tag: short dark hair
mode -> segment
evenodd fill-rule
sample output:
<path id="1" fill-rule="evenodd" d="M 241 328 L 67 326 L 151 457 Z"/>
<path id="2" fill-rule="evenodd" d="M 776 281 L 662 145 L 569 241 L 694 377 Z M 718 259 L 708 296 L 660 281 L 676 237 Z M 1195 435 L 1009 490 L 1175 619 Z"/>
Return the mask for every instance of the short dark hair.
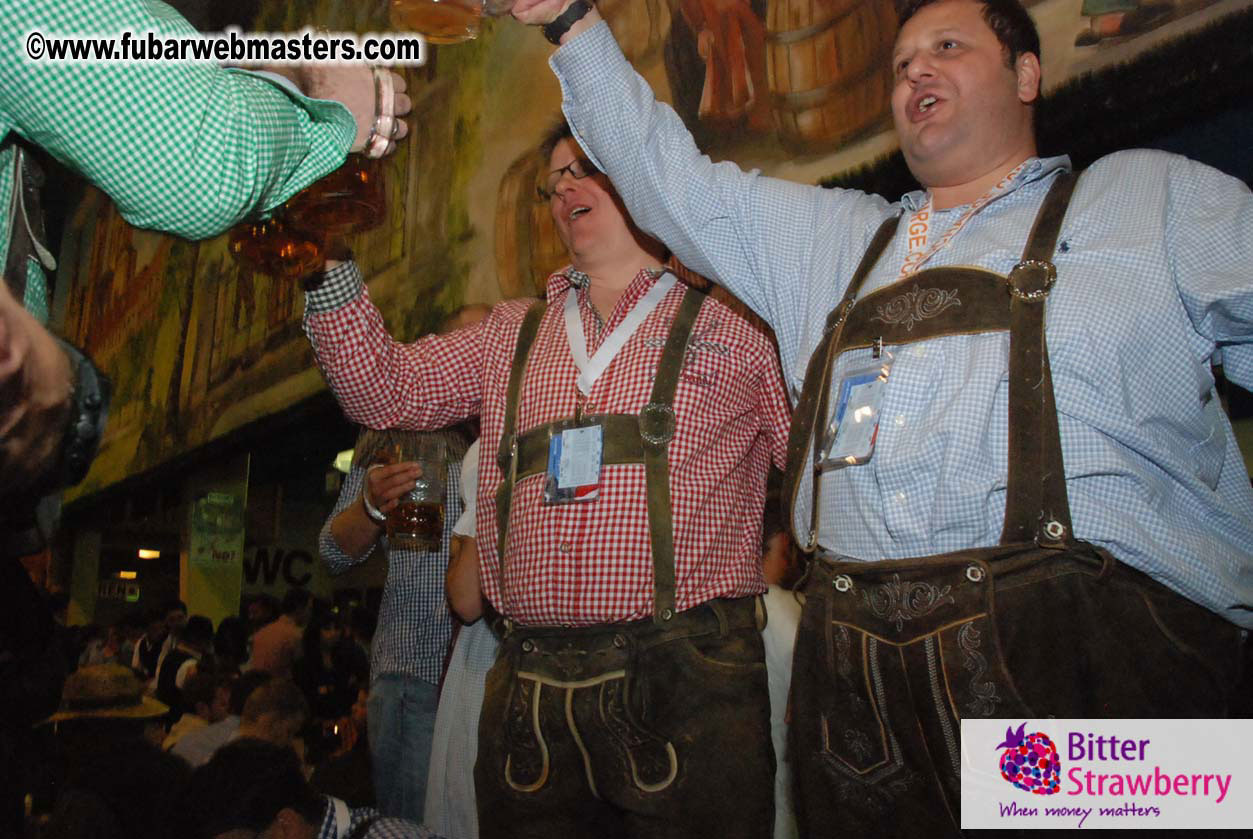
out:
<path id="1" fill-rule="evenodd" d="M 1030 15 L 1019 0 L 973 0 L 983 5 L 982 13 L 985 21 L 996 35 L 1006 54 L 1008 66 L 1012 69 L 1019 56 L 1028 52 L 1039 58 L 1041 49 L 1038 31 Z M 899 23 L 900 28 L 921 9 L 941 0 L 897 0 Z"/>
<path id="2" fill-rule="evenodd" d="M 303 722 L 309 718 L 309 708 L 302 691 L 291 681 L 286 679 L 272 678 L 257 687 L 244 702 L 240 715 L 244 722 L 254 723 L 269 714 L 283 720 L 296 720 Z"/>
<path id="3" fill-rule="evenodd" d="M 221 747 L 208 762 L 192 772 L 187 799 L 192 828 L 200 836 L 211 837 L 237 829 L 245 829 L 260 832 L 273 822 L 281 810 L 289 807 L 312 825 L 319 825 L 328 803 L 306 782 L 298 759 L 292 750 L 259 740 L 244 738 Z"/>
<path id="4" fill-rule="evenodd" d="M 193 615 L 188 620 L 182 634 L 183 641 L 203 646 L 206 650 L 212 645 L 214 630 L 211 619 L 203 615 Z"/>
<path id="5" fill-rule="evenodd" d="M 163 617 L 169 613 L 175 611 L 180 611 L 184 614 L 187 614 L 188 610 L 185 602 L 178 599 L 171 599 L 164 603 L 161 609 Z"/>
<path id="6" fill-rule="evenodd" d="M 208 706 L 212 705 L 219 687 L 227 684 L 225 679 L 212 672 L 202 672 L 198 670 L 188 677 L 182 689 L 183 703 L 184 707 L 194 712 L 197 704 L 202 703 Z"/>
<path id="7" fill-rule="evenodd" d="M 244 707 L 247 700 L 257 689 L 271 680 L 273 676 L 266 671 L 256 670 L 248 670 L 233 681 L 228 707 L 229 712 L 236 716 L 242 716 Z"/>
<path id="8" fill-rule="evenodd" d="M 541 160 L 545 165 L 551 157 L 556 146 L 565 139 L 573 139 L 573 132 L 564 116 L 556 120 L 547 131 L 536 152 Z"/>
<path id="9" fill-rule="evenodd" d="M 299 588 L 289 588 L 286 593 L 282 601 L 282 614 L 291 615 L 300 611 L 310 602 L 312 595 L 307 589 Z"/>

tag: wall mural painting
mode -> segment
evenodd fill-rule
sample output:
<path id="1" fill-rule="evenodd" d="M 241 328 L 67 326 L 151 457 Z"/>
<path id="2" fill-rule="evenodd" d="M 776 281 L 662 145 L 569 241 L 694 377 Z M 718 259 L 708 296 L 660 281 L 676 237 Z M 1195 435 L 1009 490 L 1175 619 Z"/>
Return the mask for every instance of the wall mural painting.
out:
<path id="1" fill-rule="evenodd" d="M 94 492 L 312 395 L 323 386 L 298 325 L 304 301 L 293 283 L 280 283 L 237 264 L 227 252 L 225 237 L 198 244 L 131 229 L 99 193 L 92 193 L 78 210 L 66 235 L 57 293 L 66 295 L 64 328 L 70 339 L 85 345 L 118 386 L 103 452 L 75 496 Z M 410 139 L 385 167 L 387 212 L 383 225 L 350 241 L 392 333 L 407 341 L 433 329 L 446 314 L 464 303 L 536 294 L 566 258 L 545 205 L 535 198 L 541 164 L 533 150 L 559 116 L 560 90 L 545 62 L 552 50 L 537 30 L 490 19 L 476 41 L 432 49 L 428 65 L 404 71 L 415 103 Z M 891 79 L 888 59 L 897 27 L 894 0 L 601 0 L 599 6 L 629 58 L 663 100 L 670 102 L 710 156 L 811 184 L 881 159 L 895 150 L 888 106 Z M 1253 0 L 1039 0 L 1027 3 L 1041 30 L 1046 84 L 1053 89 L 1084 73 L 1098 73 L 1253 5 Z M 313 26 L 362 32 L 387 30 L 387 0 L 263 0 L 254 29 L 271 31 Z"/>
<path id="2" fill-rule="evenodd" d="M 1213 4 L 1213 0 L 1083 0 L 1081 11 L 1082 28 L 1075 37 L 1074 46 L 1083 47 L 1110 44 L 1119 39 L 1131 38 L 1151 31 L 1198 10 Z"/>

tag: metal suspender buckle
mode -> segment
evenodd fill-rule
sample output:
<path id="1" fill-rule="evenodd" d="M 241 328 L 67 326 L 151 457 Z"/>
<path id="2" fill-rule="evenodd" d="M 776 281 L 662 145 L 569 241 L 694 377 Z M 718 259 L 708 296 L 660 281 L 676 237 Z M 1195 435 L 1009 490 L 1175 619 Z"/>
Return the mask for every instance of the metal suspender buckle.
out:
<path id="1" fill-rule="evenodd" d="M 674 436 L 676 424 L 676 417 L 673 407 L 667 404 L 649 402 L 641 411 L 639 417 L 640 434 L 644 441 L 654 446 L 666 446 Z"/>
<path id="2" fill-rule="evenodd" d="M 1009 274 L 1009 288 L 1012 295 L 1024 301 L 1031 302 L 1042 300 L 1047 297 L 1056 281 L 1057 273 L 1055 265 L 1050 261 L 1027 259 L 1016 264 Z"/>

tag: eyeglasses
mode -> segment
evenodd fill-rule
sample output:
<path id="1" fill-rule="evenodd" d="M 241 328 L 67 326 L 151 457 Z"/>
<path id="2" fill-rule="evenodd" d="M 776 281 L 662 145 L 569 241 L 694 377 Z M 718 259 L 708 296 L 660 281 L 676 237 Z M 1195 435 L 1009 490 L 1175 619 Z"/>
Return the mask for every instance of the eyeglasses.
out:
<path id="1" fill-rule="evenodd" d="M 577 156 L 570 164 L 551 171 L 548 175 L 543 185 L 537 184 L 536 189 L 538 197 L 541 202 L 547 202 L 554 197 L 557 185 L 564 174 L 568 173 L 573 178 L 577 180 L 601 173 L 589 160 Z"/>

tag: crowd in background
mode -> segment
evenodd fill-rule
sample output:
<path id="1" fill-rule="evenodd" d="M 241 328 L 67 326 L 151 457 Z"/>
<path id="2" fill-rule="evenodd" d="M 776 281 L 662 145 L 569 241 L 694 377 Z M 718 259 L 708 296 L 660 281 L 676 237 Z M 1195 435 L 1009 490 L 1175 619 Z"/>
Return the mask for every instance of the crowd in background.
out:
<path id="1" fill-rule="evenodd" d="M 105 825 L 86 835 L 79 830 L 106 812 L 126 827 L 125 836 L 174 835 L 187 810 L 177 804 L 192 770 L 208 763 L 218 750 L 235 740 L 260 740 L 295 754 L 313 789 L 360 807 L 374 804 L 366 736 L 366 704 L 369 692 L 369 648 L 375 617 L 365 605 L 336 606 L 314 598 L 304 589 L 291 589 L 281 602 L 267 594 L 248 600 L 240 616 L 225 617 L 215 626 L 207 616 L 191 614 L 180 600 L 157 609 L 131 612 L 112 624 L 62 628 L 61 641 L 65 658 L 78 664 L 66 680 L 61 711 L 34 731 L 32 769 L 26 791 L 31 836 L 110 835 Z"/>

